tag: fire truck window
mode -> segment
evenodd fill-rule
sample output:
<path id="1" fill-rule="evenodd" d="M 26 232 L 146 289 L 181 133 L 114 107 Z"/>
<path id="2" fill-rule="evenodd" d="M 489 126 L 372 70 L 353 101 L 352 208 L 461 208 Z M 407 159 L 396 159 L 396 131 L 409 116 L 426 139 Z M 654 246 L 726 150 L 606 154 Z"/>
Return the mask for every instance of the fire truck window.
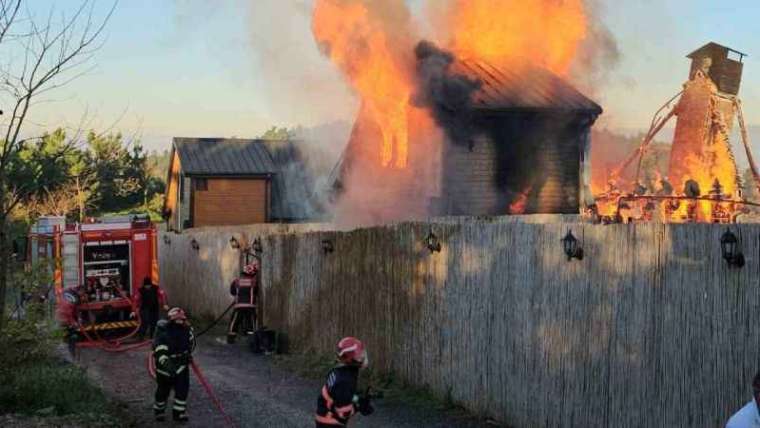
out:
<path id="1" fill-rule="evenodd" d="M 130 279 L 129 274 L 129 246 L 125 244 L 120 245 L 93 245 L 84 247 L 83 261 L 84 275 L 88 283 L 92 284 L 96 284 L 100 282 L 101 278 L 106 282 L 121 285 L 122 289 L 128 292 Z"/>

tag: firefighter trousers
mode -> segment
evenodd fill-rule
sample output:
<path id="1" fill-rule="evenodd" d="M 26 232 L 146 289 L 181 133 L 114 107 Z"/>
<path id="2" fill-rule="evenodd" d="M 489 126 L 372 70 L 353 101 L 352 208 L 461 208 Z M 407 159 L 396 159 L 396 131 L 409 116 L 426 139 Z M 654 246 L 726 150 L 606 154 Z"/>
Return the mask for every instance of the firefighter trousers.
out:
<path id="1" fill-rule="evenodd" d="M 255 328 L 256 308 L 236 308 L 231 318 L 228 330 L 228 341 L 233 343 L 241 328 L 245 334 L 253 334 Z"/>
<path id="2" fill-rule="evenodd" d="M 153 338 L 159 316 L 159 312 L 158 308 L 153 309 L 151 308 L 140 308 L 140 324 L 139 328 L 138 333 L 139 338 L 143 339 L 147 332 L 149 338 Z"/>
<path id="3" fill-rule="evenodd" d="M 189 389 L 189 375 L 190 367 L 186 366 L 184 370 L 175 376 L 171 377 L 156 373 L 157 388 L 155 394 L 154 410 L 158 414 L 164 412 L 167 406 L 168 398 L 171 390 L 174 389 L 174 402 L 172 407 L 175 418 L 180 414 L 186 413 L 187 400 Z"/>

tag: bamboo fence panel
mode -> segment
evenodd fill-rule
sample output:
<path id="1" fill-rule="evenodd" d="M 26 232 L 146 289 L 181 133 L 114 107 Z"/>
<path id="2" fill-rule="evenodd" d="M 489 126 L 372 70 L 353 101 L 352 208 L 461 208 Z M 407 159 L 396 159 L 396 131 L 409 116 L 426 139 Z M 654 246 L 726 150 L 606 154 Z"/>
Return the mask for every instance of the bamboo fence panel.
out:
<path id="1" fill-rule="evenodd" d="M 238 229 L 203 229 L 170 236 L 171 244 L 160 243 L 161 279 L 172 300 L 196 312 L 218 314 L 231 301 L 226 288 L 239 269 L 238 253 L 228 243 L 231 232 L 263 237 L 262 282 L 263 322 L 273 328 L 287 333 L 293 351 L 331 353 L 338 338 L 351 334 L 367 342 L 373 366 L 413 385 L 426 386 L 440 396 L 517 427 L 598 426 L 633 427 L 710 427 L 723 425 L 730 414 L 750 399 L 750 382 L 760 363 L 760 225 L 745 224 L 730 226 L 740 239 L 747 266 L 741 269 L 730 269 L 721 257 L 719 239 L 726 228 L 713 225 L 681 225 L 649 224 L 600 226 L 567 221 L 446 221 L 406 223 L 342 232 L 300 226 Z M 562 251 L 560 240 L 570 228 L 586 253 L 583 260 L 567 261 Z M 422 241 L 431 229 L 441 239 L 442 251 L 431 253 Z M 322 251 L 322 240 L 331 240 L 335 252 Z M 197 252 L 189 246 L 193 237 L 201 245 Z"/>

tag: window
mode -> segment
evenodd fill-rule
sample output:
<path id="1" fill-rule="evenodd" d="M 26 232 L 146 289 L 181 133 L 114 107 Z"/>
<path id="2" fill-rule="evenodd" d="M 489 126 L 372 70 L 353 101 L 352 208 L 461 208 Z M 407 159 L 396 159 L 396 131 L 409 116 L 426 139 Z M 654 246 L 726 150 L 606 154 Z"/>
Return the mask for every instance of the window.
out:
<path id="1" fill-rule="evenodd" d="M 205 178 L 195 178 L 197 179 L 193 179 L 194 190 L 199 191 L 207 191 L 208 189 L 208 180 Z"/>

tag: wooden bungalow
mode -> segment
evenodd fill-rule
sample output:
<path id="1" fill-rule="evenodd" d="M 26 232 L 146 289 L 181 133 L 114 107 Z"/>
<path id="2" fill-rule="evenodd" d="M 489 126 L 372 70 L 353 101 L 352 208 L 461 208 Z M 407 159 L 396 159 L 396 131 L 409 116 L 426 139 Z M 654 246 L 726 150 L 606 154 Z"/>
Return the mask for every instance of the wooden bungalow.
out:
<path id="1" fill-rule="evenodd" d="M 167 181 L 167 187 L 163 211 L 168 230 L 181 231 L 187 228 L 206 226 L 247 224 L 273 222 L 302 222 L 315 219 L 319 214 L 315 210 L 311 192 L 311 178 L 300 154 L 297 142 L 242 139 L 204 138 L 174 138 Z"/>

